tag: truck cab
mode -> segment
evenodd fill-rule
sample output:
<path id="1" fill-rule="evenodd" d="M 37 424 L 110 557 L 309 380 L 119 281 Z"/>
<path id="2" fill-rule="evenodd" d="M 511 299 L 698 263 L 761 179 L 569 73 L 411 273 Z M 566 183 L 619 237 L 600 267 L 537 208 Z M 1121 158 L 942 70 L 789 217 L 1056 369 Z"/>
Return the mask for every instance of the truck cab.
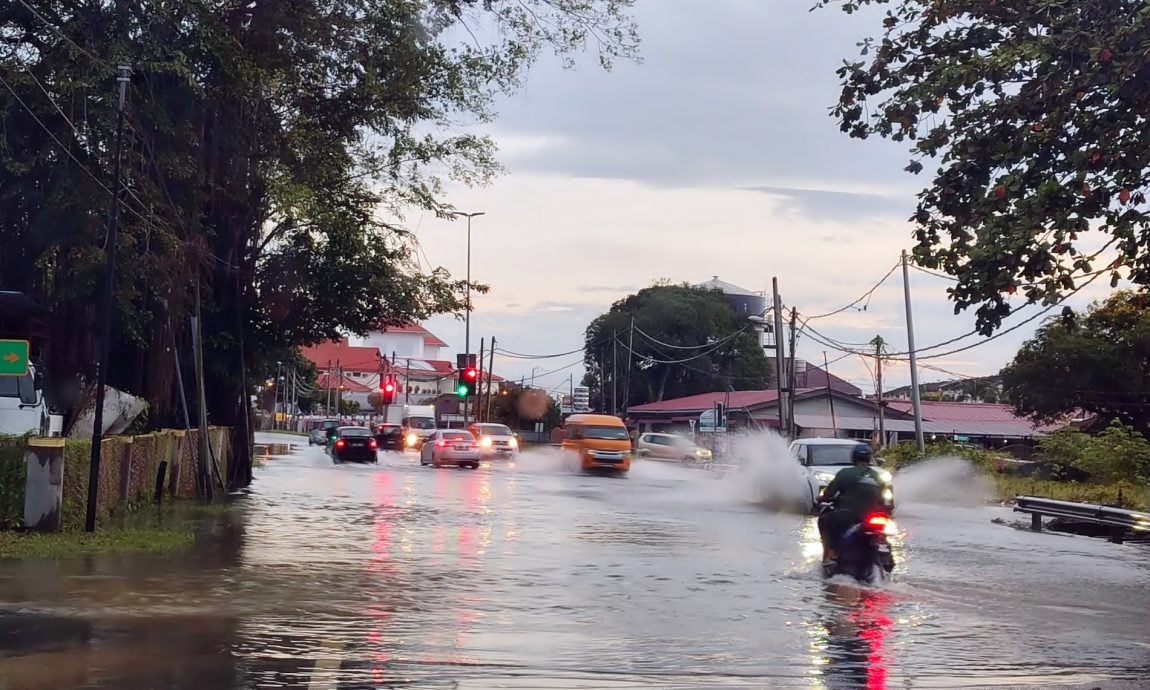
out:
<path id="1" fill-rule="evenodd" d="M 434 434 L 438 429 L 435 412 L 435 407 L 430 405 L 412 405 L 404 406 L 403 415 L 400 421 L 404 442 L 405 449 L 420 450 L 427 438 Z"/>
<path id="2" fill-rule="evenodd" d="M 46 434 L 47 413 L 42 388 L 42 380 L 34 366 L 29 364 L 29 372 L 22 376 L 0 376 L 0 434 L 21 435 L 28 433 L 37 433 Z"/>

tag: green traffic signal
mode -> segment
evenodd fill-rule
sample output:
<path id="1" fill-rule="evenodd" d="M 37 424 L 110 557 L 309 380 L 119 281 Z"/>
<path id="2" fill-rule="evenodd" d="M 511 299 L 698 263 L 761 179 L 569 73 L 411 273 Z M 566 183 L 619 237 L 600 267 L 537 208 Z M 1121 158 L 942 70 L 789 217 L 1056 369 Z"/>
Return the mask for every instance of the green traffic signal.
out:
<path id="1" fill-rule="evenodd" d="M 467 397 L 470 391 L 467 385 L 461 383 L 457 388 L 457 393 L 458 397 L 463 398 Z"/>

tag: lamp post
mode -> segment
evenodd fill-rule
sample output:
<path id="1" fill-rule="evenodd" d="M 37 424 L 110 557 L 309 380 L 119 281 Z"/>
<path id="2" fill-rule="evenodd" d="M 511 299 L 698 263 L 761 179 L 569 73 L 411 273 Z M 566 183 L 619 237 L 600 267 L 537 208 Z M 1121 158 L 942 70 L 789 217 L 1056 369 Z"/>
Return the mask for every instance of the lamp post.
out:
<path id="1" fill-rule="evenodd" d="M 466 264 L 465 337 L 465 361 L 470 362 L 470 333 L 471 299 L 471 222 L 472 218 L 485 215 L 485 212 L 473 212 L 469 213 L 456 213 L 454 217 L 467 217 L 467 249 Z M 469 423 L 468 412 L 470 394 L 470 390 L 463 402 L 463 410 L 464 426 Z"/>
<path id="2" fill-rule="evenodd" d="M 534 388 L 535 377 L 536 375 L 536 371 L 542 367 L 532 367 L 531 373 L 531 377 L 530 388 Z"/>

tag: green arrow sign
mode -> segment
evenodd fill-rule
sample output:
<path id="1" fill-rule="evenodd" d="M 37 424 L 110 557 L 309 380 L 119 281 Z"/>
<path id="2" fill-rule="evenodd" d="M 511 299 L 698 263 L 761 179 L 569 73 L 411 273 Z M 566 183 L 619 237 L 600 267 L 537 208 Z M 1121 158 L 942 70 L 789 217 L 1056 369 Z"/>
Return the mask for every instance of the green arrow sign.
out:
<path id="1" fill-rule="evenodd" d="M 24 376 L 28 374 L 30 343 L 26 340 L 0 340 L 0 376 Z"/>

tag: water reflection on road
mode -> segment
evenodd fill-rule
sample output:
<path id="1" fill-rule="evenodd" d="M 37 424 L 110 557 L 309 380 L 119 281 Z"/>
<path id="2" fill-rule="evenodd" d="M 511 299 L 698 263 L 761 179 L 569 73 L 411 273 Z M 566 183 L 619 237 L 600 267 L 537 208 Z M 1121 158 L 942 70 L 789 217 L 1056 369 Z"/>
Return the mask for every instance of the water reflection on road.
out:
<path id="1" fill-rule="evenodd" d="M 639 464 L 628 478 L 584 477 L 545 453 L 469 470 L 421 468 L 413 456 L 383 455 L 379 466 L 333 466 L 321 450 L 304 446 L 262 468 L 243 511 L 216 519 L 208 544 L 185 557 L 104 559 L 63 565 L 39 563 L 0 564 L 0 688 L 378 688 L 689 688 L 744 687 L 860 688 L 1009 686 L 1140 687 L 1150 664 L 1148 608 L 1150 558 L 1143 547 L 1009 529 L 989 522 L 1008 513 L 991 509 L 906 505 L 901 508 L 900 567 L 893 585 L 855 598 L 824 587 L 817 575 L 818 535 L 810 519 L 770 513 L 740 500 L 737 482 L 674 466 Z"/>

